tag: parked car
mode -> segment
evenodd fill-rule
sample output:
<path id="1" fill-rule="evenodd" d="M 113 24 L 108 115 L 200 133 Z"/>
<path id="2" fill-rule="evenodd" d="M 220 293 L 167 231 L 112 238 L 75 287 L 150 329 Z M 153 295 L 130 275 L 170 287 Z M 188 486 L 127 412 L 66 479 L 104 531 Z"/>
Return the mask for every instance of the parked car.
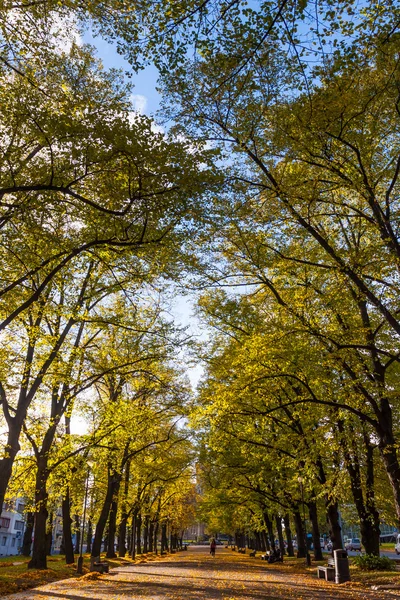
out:
<path id="1" fill-rule="evenodd" d="M 400 553 L 400 534 L 398 534 L 396 538 L 395 549 L 396 554 L 399 555 Z"/>
<path id="2" fill-rule="evenodd" d="M 345 543 L 345 548 L 346 550 L 355 551 L 361 551 L 361 542 L 359 538 L 349 538 Z"/>

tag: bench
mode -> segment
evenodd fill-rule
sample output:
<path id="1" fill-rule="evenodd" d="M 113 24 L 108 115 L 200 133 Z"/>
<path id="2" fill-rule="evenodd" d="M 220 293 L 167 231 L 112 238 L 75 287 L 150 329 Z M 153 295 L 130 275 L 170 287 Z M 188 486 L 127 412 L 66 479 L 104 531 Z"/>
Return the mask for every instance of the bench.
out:
<path id="1" fill-rule="evenodd" d="M 331 556 L 328 557 L 328 562 L 327 566 L 318 566 L 317 569 L 317 575 L 319 579 L 324 579 L 327 581 L 334 581 L 335 579 L 335 565 L 334 558 Z"/>
<path id="2" fill-rule="evenodd" d="M 105 561 L 101 561 L 99 557 L 91 557 L 90 571 L 93 571 L 101 573 L 99 574 L 108 573 L 109 571 L 109 563 Z"/>

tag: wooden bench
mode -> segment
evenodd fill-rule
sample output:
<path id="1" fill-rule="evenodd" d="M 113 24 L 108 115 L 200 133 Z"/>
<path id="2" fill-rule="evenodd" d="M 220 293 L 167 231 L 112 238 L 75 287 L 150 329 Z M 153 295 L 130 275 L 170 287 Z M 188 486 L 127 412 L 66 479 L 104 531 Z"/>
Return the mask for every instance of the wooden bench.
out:
<path id="1" fill-rule="evenodd" d="M 90 571 L 94 572 L 93 571 L 101 573 L 101 574 L 110 572 L 109 571 L 109 563 L 105 561 L 101 561 L 99 557 L 94 557 L 96 558 L 91 557 Z"/>
<path id="2" fill-rule="evenodd" d="M 334 558 L 331 556 L 328 557 L 328 562 L 327 566 L 318 566 L 317 569 L 317 575 L 319 579 L 324 579 L 327 581 L 334 581 L 335 579 L 335 565 Z"/>

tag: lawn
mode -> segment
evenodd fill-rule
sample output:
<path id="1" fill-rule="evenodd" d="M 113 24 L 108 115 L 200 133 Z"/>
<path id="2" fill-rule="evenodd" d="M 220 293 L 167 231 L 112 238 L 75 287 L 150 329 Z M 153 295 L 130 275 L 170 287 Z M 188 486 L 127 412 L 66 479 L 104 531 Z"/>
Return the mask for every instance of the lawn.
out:
<path id="1" fill-rule="evenodd" d="M 0 558 L 0 596 L 24 590 L 62 579 L 81 576 L 76 574 L 76 563 L 72 565 L 66 565 L 64 555 L 56 555 L 48 557 L 48 570 L 28 569 L 27 564 L 30 559 L 26 557 L 14 556 Z M 146 556 L 138 556 L 135 562 L 128 558 L 106 559 L 111 568 L 126 564 L 156 560 L 156 556 L 150 554 Z M 89 571 L 90 556 L 87 553 L 84 557 L 84 562 L 83 575 L 86 575 Z"/>

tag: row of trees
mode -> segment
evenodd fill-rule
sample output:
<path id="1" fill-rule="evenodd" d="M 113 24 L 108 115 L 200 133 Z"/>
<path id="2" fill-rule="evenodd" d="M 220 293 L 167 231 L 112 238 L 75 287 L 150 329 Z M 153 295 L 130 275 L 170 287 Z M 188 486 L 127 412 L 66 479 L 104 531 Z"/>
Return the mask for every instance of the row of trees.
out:
<path id="1" fill-rule="evenodd" d="M 340 2 L 183 3 L 159 17 L 161 54 L 150 37 L 124 47 L 134 65 L 148 53 L 158 62 L 162 75 L 165 113 L 177 122 L 176 131 L 219 147 L 226 174 L 224 189 L 209 207 L 194 285 L 222 289 L 202 296 L 199 313 L 210 327 L 211 343 L 200 355 L 209 368 L 199 394 L 194 422 L 204 433 L 204 461 L 212 497 L 220 498 L 212 510 L 246 506 L 248 520 L 256 531 L 269 530 L 265 511 L 282 516 L 291 513 L 301 542 L 300 475 L 313 528 L 315 549 L 319 554 L 318 509 L 326 513 L 334 548 L 342 546 L 337 502 L 354 505 L 367 553 L 379 554 L 379 518 L 400 525 L 399 389 L 399 132 L 400 48 L 398 3 Z"/>
<path id="2" fill-rule="evenodd" d="M 158 133 L 151 120 L 134 112 L 130 102 L 131 87 L 117 70 L 105 71 L 90 47 L 82 45 L 76 25 L 81 15 L 70 6 L 42 2 L 1 6 L 0 95 L 1 158 L 0 191 L 1 262 L 0 327 L 2 339 L 0 362 L 0 386 L 2 453 L 0 459 L 0 506 L 16 497 L 26 498 L 29 515 L 24 548 L 29 555 L 34 521 L 34 538 L 30 568 L 45 568 L 52 522 L 61 503 L 63 515 L 63 543 L 67 562 L 74 562 L 71 523 L 78 532 L 85 502 L 85 485 L 89 482 L 89 541 L 94 530 L 92 557 L 98 557 L 107 530 L 108 555 L 113 557 L 118 526 L 119 553 L 124 556 L 128 538 L 133 555 L 144 530 L 145 550 L 154 548 L 159 533 L 166 546 L 166 523 L 174 537 L 183 529 L 192 510 L 192 446 L 183 422 L 190 388 L 178 361 L 187 334 L 173 324 L 168 316 L 171 282 L 184 270 L 187 258 L 184 244 L 193 229 L 193 220 L 216 181 L 210 153 L 199 145 Z"/>
<path id="3" fill-rule="evenodd" d="M 400 17 L 398 4 L 353 1 L 229 3 L 216 0 L 132 4 L 128 2 L 57 3 L 49 1 L 3 8 L 1 64 L 2 90 L 2 158 L 1 183 L 3 288 L 0 292 L 2 344 L 0 394 L 8 438 L 0 467 L 0 502 L 4 496 L 24 435 L 31 445 L 36 466 L 36 522 L 45 521 L 46 487 L 40 483 L 70 460 L 69 452 L 86 458 L 86 445 L 70 448 L 69 413 L 81 405 L 91 415 L 90 452 L 109 471 L 104 514 L 118 493 L 122 520 L 124 472 L 133 486 L 140 486 L 135 470 L 151 448 L 156 470 L 157 452 L 183 433 L 173 425 L 182 411 L 182 382 L 172 360 L 179 337 L 163 319 L 156 292 L 190 268 L 193 287 L 221 289 L 201 296 L 199 313 L 213 332 L 209 346 L 198 354 L 209 365 L 191 416 L 201 438 L 205 482 L 224 491 L 212 510 L 224 509 L 222 519 L 245 517 L 255 532 L 267 531 L 273 516 L 291 516 L 300 529 L 300 475 L 318 552 L 318 510 L 325 509 L 335 549 L 342 546 L 337 502 L 354 504 L 368 553 L 379 553 L 379 516 L 400 523 L 399 403 L 398 398 L 399 352 L 399 178 Z M 165 117 L 176 123 L 168 137 L 153 132 L 151 120 L 131 113 L 128 87 L 117 72 L 105 73 L 88 48 L 68 39 L 66 23 L 83 23 L 89 19 L 100 34 L 113 38 L 136 70 L 152 59 L 160 69 Z M 112 411 L 124 413 L 124 402 L 130 406 L 140 433 L 142 409 L 154 426 L 136 436 L 122 426 L 112 431 Z M 64 456 L 53 459 L 51 452 L 59 435 Z M 99 531 L 106 519 L 100 510 Z"/>
<path id="4" fill-rule="evenodd" d="M 229 149 L 227 196 L 213 204 L 215 214 L 204 235 L 209 241 L 209 252 L 203 255 L 201 283 L 222 288 L 202 296 L 199 313 L 211 329 L 211 343 L 202 357 L 209 367 L 198 398 L 198 419 L 205 432 L 205 462 L 210 487 L 225 489 L 218 506 L 235 507 L 235 519 L 245 510 L 245 525 L 256 531 L 270 530 L 271 517 L 292 514 L 299 544 L 302 540 L 300 477 L 312 526 L 316 556 L 320 556 L 317 510 L 325 512 L 334 549 L 342 547 L 338 502 L 354 506 L 366 552 L 379 555 L 379 519 L 398 525 L 400 520 L 399 407 L 399 165 L 399 44 L 398 21 L 391 19 L 399 7 L 390 3 L 378 12 L 375 3 L 365 2 L 362 10 L 354 3 L 317 3 L 306 2 L 295 5 L 283 2 L 274 8 L 266 4 L 221 15 L 217 35 L 202 45 L 201 58 L 184 61 L 173 89 L 169 79 L 164 78 L 165 90 L 179 100 L 181 128 L 214 141 L 222 150 Z"/>

